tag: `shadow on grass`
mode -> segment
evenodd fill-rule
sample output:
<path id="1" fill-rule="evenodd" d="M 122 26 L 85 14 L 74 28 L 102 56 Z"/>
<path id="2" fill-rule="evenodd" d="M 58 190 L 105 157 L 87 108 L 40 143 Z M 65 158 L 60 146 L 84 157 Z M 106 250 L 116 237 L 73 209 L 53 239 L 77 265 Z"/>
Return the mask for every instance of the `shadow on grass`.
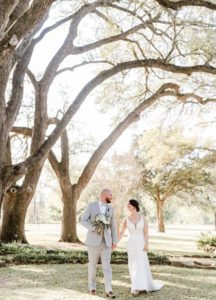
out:
<path id="1" fill-rule="evenodd" d="M 14 266 L 2 269 L 1 274 L 2 281 L 0 299 L 50 299 L 74 299 L 105 299 L 102 268 L 98 265 L 97 278 L 97 289 L 98 297 L 88 295 L 87 270 L 87 265 L 72 265 L 66 264 L 64 265 L 42 265 Z M 166 266 L 151 266 L 153 278 L 163 280 L 166 285 L 158 292 L 138 295 L 138 299 L 172 300 L 181 299 L 206 299 L 210 300 L 216 299 L 215 287 L 216 285 L 216 271 L 209 270 L 185 269 Z M 130 282 L 127 265 L 113 265 L 113 289 L 118 299 L 134 299 L 130 294 Z"/>
<path id="2" fill-rule="evenodd" d="M 179 237 L 165 236 L 152 236 L 149 238 L 153 241 L 157 241 L 158 243 L 162 240 L 163 241 L 171 242 L 169 241 L 175 241 L 188 243 L 188 241 L 191 242 L 193 242 L 197 240 L 197 238 L 196 237 L 192 238 L 194 237 L 181 237 L 183 236 Z"/>

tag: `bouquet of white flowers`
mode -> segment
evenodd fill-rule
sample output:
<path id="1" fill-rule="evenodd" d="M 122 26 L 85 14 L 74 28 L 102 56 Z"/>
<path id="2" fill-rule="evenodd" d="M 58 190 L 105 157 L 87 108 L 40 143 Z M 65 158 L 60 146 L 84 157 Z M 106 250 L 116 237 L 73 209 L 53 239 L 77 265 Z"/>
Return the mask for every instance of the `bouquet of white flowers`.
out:
<path id="1" fill-rule="evenodd" d="M 108 228 L 110 227 L 111 219 L 111 218 L 102 214 L 100 214 L 96 216 L 91 222 L 94 227 L 95 225 L 95 230 L 94 230 L 97 234 L 102 235 L 103 235 L 105 228 L 109 229 Z"/>

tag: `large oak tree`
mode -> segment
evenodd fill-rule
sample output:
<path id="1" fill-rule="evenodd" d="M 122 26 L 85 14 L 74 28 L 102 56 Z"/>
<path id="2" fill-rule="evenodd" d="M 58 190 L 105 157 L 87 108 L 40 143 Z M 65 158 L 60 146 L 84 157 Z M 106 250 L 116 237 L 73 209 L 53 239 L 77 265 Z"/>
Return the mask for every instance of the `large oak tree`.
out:
<path id="1" fill-rule="evenodd" d="M 193 74 L 216 74 L 216 68 L 213 61 L 210 65 L 204 53 L 199 61 L 191 62 L 195 54 L 191 51 L 186 56 L 182 49 L 181 44 L 185 26 L 180 15 L 179 20 L 174 13 L 166 9 L 177 10 L 184 6 L 201 6 L 210 13 L 215 10 L 214 5 L 207 1 L 148 1 L 144 3 L 137 1 L 98 1 L 88 4 L 81 5 L 67 17 L 41 32 L 39 36 L 34 38 L 35 33 L 39 30 L 53 1 L 34 0 L 29 7 L 29 1 L 12 1 L 10 6 L 4 5 L 1 18 L 0 63 L 1 72 L 0 81 L 0 137 L 1 145 L 0 168 L 0 204 L 5 199 L 2 236 L 5 241 L 18 240 L 25 242 L 24 224 L 26 212 L 36 188 L 42 166 L 49 153 L 54 169 L 60 180 L 62 189 L 70 195 L 70 201 L 65 201 L 66 205 L 64 210 L 67 215 L 63 220 L 73 219 L 73 226 L 65 226 L 66 232 L 63 236 L 72 236 L 69 241 L 76 240 L 75 220 L 76 204 L 82 191 L 90 179 L 95 169 L 105 153 L 127 127 L 139 117 L 143 110 L 161 97 L 167 96 L 176 98 L 181 101 L 194 100 L 203 104 L 216 101 L 209 98 L 203 93 L 181 92 L 181 82 Z M 138 97 L 138 101 L 132 105 L 131 111 L 124 117 L 113 131 L 102 143 L 95 152 L 75 185 L 71 184 L 67 167 L 62 174 L 61 167 L 65 166 L 68 161 L 67 153 L 63 154 L 61 163 L 57 161 L 50 151 L 57 140 L 63 133 L 67 125 L 91 92 L 105 81 L 115 76 L 118 80 L 125 77 L 128 72 L 134 69 L 142 70 L 141 76 L 145 74 L 142 82 L 144 92 Z M 80 64 L 100 63 L 91 52 L 100 48 L 104 50 L 107 46 L 107 54 L 102 54 L 101 66 L 97 75 L 83 87 L 75 98 L 71 100 L 71 104 L 51 134 L 46 139 L 46 130 L 50 122 L 47 112 L 48 91 L 56 76 L 69 69 L 74 69 L 79 66 L 60 69 L 61 64 L 68 55 L 83 55 L 90 52 L 91 59 Z M 24 75 L 29 75 L 35 90 L 35 113 L 34 126 L 31 130 L 32 134 L 31 154 L 25 161 L 13 164 L 8 151 L 10 145 L 9 136 L 22 103 Z M 32 52 L 39 41 L 49 32 L 69 20 L 70 22 L 68 33 L 63 44 L 49 63 L 41 79 L 37 80 L 35 75 L 28 68 Z M 106 28 L 106 37 L 100 35 L 97 40 L 79 45 L 75 42 L 79 37 L 78 27 L 85 17 L 93 14 L 105 22 L 100 28 L 101 32 Z M 21 176 L 25 176 L 23 183 L 15 197 L 10 198 L 10 188 Z M 13 75 L 13 80 L 10 99 L 6 104 L 5 93 L 11 72 Z M 110 53 L 109 48 L 114 43 L 121 56 L 116 57 L 115 52 Z M 120 50 L 122 47 L 127 50 L 123 56 Z M 114 30 L 109 30 L 106 24 L 111 24 Z M 198 28 L 203 24 L 192 24 Z M 155 83 L 158 74 L 161 78 Z M 7 1 L 1 1 L 3 6 Z M 188 22 L 187 27 L 193 26 Z M 63 134 L 62 139 L 67 138 Z M 69 205 L 73 208 L 67 209 Z M 15 13 L 16 8 L 19 13 Z M 123 22 L 127 18 L 128 22 Z"/>

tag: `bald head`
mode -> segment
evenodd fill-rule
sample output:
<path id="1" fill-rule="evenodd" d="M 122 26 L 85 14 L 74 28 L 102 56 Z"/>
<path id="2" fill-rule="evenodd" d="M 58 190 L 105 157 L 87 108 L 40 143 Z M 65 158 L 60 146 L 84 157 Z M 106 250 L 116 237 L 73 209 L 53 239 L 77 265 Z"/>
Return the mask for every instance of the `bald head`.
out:
<path id="1" fill-rule="evenodd" d="M 103 189 L 101 192 L 100 196 L 100 200 L 105 203 L 111 203 L 112 199 L 112 194 L 110 190 L 108 189 Z"/>

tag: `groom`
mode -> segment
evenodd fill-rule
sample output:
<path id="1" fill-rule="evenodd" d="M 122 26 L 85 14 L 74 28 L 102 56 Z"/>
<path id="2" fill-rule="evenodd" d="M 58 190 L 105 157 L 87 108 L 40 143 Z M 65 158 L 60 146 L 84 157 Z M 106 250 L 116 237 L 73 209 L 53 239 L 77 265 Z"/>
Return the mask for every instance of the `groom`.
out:
<path id="1" fill-rule="evenodd" d="M 116 223 L 115 225 L 114 208 L 110 204 L 112 201 L 112 195 L 111 191 L 107 189 L 103 189 L 101 192 L 99 201 L 92 202 L 87 206 L 81 219 L 81 223 L 84 227 L 88 229 L 87 235 L 85 243 L 88 248 L 88 257 L 89 261 L 88 268 L 88 281 L 90 293 L 93 295 L 96 295 L 96 273 L 97 265 L 99 257 L 101 257 L 102 266 L 105 280 L 105 286 L 106 296 L 110 298 L 115 298 L 115 297 L 112 291 L 112 271 L 110 263 L 112 249 L 114 250 L 116 248 L 117 240 Z M 103 235 L 100 235 L 95 232 L 95 228 L 92 224 L 91 221 L 95 219 L 96 216 L 103 214 L 111 218 L 111 223 L 109 228 L 105 230 Z"/>

